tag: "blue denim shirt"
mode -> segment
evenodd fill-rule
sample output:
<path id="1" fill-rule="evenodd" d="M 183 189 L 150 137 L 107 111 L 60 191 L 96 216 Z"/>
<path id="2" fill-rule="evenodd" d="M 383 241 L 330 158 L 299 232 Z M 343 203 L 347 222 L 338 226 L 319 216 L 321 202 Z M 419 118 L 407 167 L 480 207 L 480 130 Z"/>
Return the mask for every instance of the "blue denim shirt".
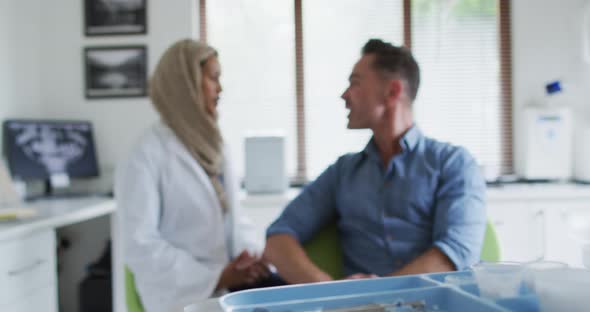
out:
<path id="1" fill-rule="evenodd" d="M 394 156 L 385 169 L 373 139 L 361 153 L 343 155 L 311 183 L 287 206 L 281 215 L 267 230 L 267 236 L 282 233 L 291 234 L 301 242 L 307 241 L 326 224 L 337 221 L 342 246 L 345 274 L 366 273 L 385 275 L 396 271 L 435 245 L 448 256 L 457 269 L 465 269 L 479 260 L 486 224 L 485 197 L 485 182 L 473 157 L 465 149 L 425 137 L 415 125 L 401 139 L 402 153 Z"/>

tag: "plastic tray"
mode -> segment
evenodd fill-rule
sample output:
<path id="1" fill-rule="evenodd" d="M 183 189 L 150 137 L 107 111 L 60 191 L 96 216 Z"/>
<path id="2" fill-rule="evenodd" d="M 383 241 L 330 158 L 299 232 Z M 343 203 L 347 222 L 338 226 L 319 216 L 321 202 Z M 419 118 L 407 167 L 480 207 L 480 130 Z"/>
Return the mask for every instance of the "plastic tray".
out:
<path id="1" fill-rule="evenodd" d="M 474 281 L 470 271 L 454 272 L 373 279 L 352 280 L 300 285 L 294 285 L 262 289 L 247 290 L 225 295 L 218 301 L 225 312 L 314 312 L 335 310 L 340 311 L 357 307 L 367 307 L 375 306 L 374 310 L 369 309 L 360 311 L 513 311 L 539 311 L 538 298 L 523 287 L 517 297 L 501 299 L 494 301 L 480 297 L 478 288 Z M 445 276 L 459 277 L 460 283 L 445 283 Z M 424 310 L 412 310 L 409 305 L 418 303 L 426 306 Z M 376 305 L 389 305 L 389 309 L 379 309 Z M 393 308 L 396 303 L 401 306 Z"/>

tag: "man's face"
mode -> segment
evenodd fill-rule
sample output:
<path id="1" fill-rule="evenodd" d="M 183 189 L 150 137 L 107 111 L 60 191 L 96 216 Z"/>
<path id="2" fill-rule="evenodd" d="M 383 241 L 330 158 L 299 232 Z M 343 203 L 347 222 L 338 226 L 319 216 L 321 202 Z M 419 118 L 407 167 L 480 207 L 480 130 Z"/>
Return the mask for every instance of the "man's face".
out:
<path id="1" fill-rule="evenodd" d="M 357 129 L 374 128 L 378 123 L 386 108 L 386 83 L 371 66 L 376 55 L 368 54 L 363 56 L 355 65 L 349 79 L 349 86 L 341 96 L 345 101 L 346 107 L 349 111 L 347 128 L 351 129 Z"/>

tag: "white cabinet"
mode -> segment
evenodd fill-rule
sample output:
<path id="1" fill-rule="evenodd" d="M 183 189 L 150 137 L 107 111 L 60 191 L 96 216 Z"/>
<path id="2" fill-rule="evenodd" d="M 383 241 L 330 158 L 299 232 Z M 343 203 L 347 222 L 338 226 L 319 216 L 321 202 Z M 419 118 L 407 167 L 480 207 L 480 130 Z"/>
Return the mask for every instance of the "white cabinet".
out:
<path id="1" fill-rule="evenodd" d="M 57 311 L 56 281 L 55 233 L 51 230 L 47 230 L 25 235 L 10 240 L 0 241 L 0 287 L 0 311 Z M 32 309 L 25 309 L 28 305 Z M 34 309 L 33 306 L 37 307 L 41 309 Z"/>
<path id="2" fill-rule="evenodd" d="M 44 311 L 52 312 L 57 311 L 57 305 L 55 299 L 57 295 L 55 287 L 45 287 L 45 288 L 37 290 L 29 294 L 24 298 L 20 298 L 13 303 L 7 306 L 0 306 L 1 311 L 6 312 L 33 312 Z"/>
<path id="3" fill-rule="evenodd" d="M 244 191 L 240 195 L 241 198 L 240 203 L 244 210 L 244 213 L 251 218 L 251 219 L 261 232 L 265 232 L 267 227 L 280 215 L 289 202 L 297 196 L 300 190 L 291 188 L 286 193 L 277 195 L 272 194 L 268 195 L 247 195 Z"/>
<path id="4" fill-rule="evenodd" d="M 586 186 L 562 184 L 550 185 L 520 186 L 508 186 L 498 189 L 492 189 L 488 191 L 488 215 L 495 227 L 499 237 L 503 261 L 518 261 L 549 260 L 563 262 L 575 267 L 582 267 L 581 246 L 572 236 L 571 222 L 590 222 L 590 187 Z"/>
<path id="5" fill-rule="evenodd" d="M 275 221 L 282 211 L 283 207 L 275 206 L 271 206 L 267 207 L 256 207 L 248 208 L 247 215 L 251 218 L 255 225 L 261 229 L 261 230 L 265 231 L 270 224 Z"/>
<path id="6" fill-rule="evenodd" d="M 58 291 L 56 240 L 56 229 L 113 213 L 116 207 L 114 200 L 106 200 L 100 197 L 85 197 L 83 198 L 59 199 L 42 200 L 23 204 L 27 207 L 38 210 L 38 215 L 33 218 L 24 219 L 11 222 L 1 222 L 0 227 L 0 311 L 36 312 L 40 311 L 55 312 L 64 307 L 63 303 L 59 304 Z M 79 295 L 75 286 L 71 291 L 61 292 L 65 297 L 75 298 Z M 122 262 L 117 259 L 113 259 L 115 266 L 123 267 Z M 115 270 L 114 280 L 119 280 L 120 271 Z M 113 236 L 114 245 L 117 245 L 117 236 Z M 77 285 L 80 280 L 76 279 L 73 283 Z M 115 298 L 122 297 L 115 292 Z M 85 229 L 94 234 L 93 229 Z M 62 283 L 69 281 L 60 278 Z M 102 249 L 102 245 L 95 248 Z"/>
<path id="7" fill-rule="evenodd" d="M 519 261 L 523 262 L 542 259 L 544 255 L 545 228 L 544 211 L 532 205 L 526 201 L 511 201 L 491 203 L 488 204 L 488 216 L 490 221 L 495 227 L 501 248 L 501 256 L 503 261 Z"/>
<path id="8" fill-rule="evenodd" d="M 573 266 L 582 266 L 582 247 L 579 240 L 575 236 L 572 230 L 572 223 L 581 221 L 585 222 L 589 222 L 590 218 L 590 201 L 582 201 L 565 200 L 558 202 L 546 202 L 538 205 L 546 210 L 546 219 L 547 223 L 546 234 L 547 238 L 546 243 L 546 259 L 565 262 Z"/>

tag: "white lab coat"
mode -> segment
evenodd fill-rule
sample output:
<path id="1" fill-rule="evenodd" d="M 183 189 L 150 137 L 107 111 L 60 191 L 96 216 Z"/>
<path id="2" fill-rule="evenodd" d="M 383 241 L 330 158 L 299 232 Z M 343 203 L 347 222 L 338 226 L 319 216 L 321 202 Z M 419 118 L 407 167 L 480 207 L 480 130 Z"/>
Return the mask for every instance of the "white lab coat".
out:
<path id="1" fill-rule="evenodd" d="M 223 183 L 228 197 L 229 211 L 224 217 L 217 196 L 207 174 L 168 127 L 160 121 L 146 132 L 132 151 L 128 161 L 118 168 L 115 193 L 119 211 L 125 263 L 134 274 L 137 289 L 145 309 L 149 312 L 169 311 L 173 308 L 213 296 L 221 272 L 231 257 L 235 257 L 244 249 L 259 253 L 263 250 L 263 235 L 255 230 L 251 223 L 240 214 L 236 196 L 237 188 L 226 152 Z"/>

